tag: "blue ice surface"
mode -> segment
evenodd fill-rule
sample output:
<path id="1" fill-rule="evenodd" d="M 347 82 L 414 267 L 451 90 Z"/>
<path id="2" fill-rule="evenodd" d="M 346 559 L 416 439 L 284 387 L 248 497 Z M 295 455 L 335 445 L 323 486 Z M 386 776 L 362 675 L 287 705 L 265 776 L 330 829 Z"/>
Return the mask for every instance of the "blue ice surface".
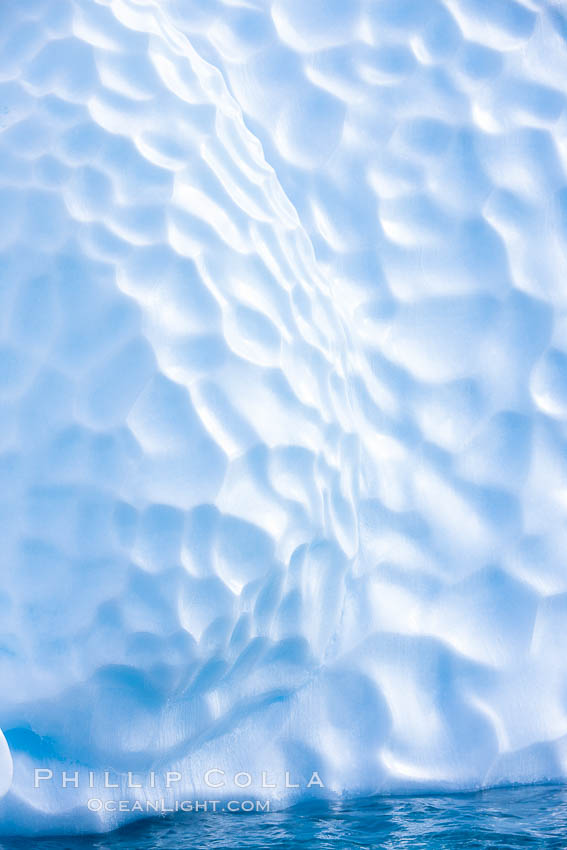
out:
<path id="1" fill-rule="evenodd" d="M 0 544 L 0 832 L 103 831 L 128 820 L 89 814 L 86 787 L 32 786 L 31 769 L 149 771 L 178 764 L 188 794 L 214 764 L 227 771 L 291 768 L 305 779 L 317 767 L 333 796 L 455 790 L 566 778 L 567 588 L 567 375 L 565 273 L 567 230 L 565 17 L 554 0 L 81 0 L 0 1 Z M 233 845 L 238 841 L 352 844 L 485 841 L 488 805 L 504 820 L 517 811 L 544 842 L 545 821 L 563 825 L 561 791 L 431 800 L 382 801 L 248 818 L 147 823 L 110 838 L 128 846 Z M 298 801 L 299 793 L 279 798 L 282 807 Z"/>
<path id="2" fill-rule="evenodd" d="M 209 812 L 141 821 L 103 836 L 24 838 L 2 839 L 0 850 L 159 850 L 280 850 L 349 850 L 353 848 L 394 850 L 466 850 L 472 848 L 511 850 L 530 848 L 541 850 L 563 850 L 567 833 L 567 788 L 560 786 L 534 786 L 497 789 L 468 794 L 370 798 L 349 802 L 301 804 L 277 813 L 217 815 Z"/>

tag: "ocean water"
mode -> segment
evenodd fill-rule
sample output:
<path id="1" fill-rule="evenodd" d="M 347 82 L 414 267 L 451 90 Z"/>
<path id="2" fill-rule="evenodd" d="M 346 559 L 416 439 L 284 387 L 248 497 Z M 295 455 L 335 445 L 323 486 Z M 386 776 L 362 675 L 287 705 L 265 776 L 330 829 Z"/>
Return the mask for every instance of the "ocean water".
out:
<path id="1" fill-rule="evenodd" d="M 224 816 L 210 812 L 142 821 L 103 836 L 59 837 L 39 839 L 5 839 L 0 842 L 0 850 L 224 850 L 240 848 L 279 850 L 304 847 L 310 850 L 327 850 L 347 848 L 397 850 L 461 850 L 465 848 L 512 850 L 519 848 L 565 848 L 567 844 L 567 788 L 560 786 L 533 786 L 489 790 L 468 794 L 370 798 L 348 802 L 303 804 L 272 814 L 236 814 Z"/>

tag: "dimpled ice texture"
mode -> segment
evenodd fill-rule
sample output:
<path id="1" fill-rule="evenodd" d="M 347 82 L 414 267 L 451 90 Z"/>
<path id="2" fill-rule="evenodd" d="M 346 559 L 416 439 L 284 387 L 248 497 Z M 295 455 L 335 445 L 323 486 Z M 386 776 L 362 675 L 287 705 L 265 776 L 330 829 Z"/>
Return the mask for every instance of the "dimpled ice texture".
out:
<path id="1" fill-rule="evenodd" d="M 107 831 L 135 815 L 88 809 L 88 798 L 117 795 L 112 789 L 61 787 L 60 772 L 117 776 L 122 800 L 156 796 L 146 777 L 177 771 L 176 797 L 211 798 L 203 775 L 216 767 L 231 781 L 239 770 L 252 778 L 238 796 L 266 798 L 262 772 L 266 770 L 274 805 L 286 806 L 308 796 L 462 789 L 567 777 L 567 12 L 564 3 L 546 0 L 4 0 L 0 5 L 0 474 L 2 564 L 0 578 L 0 832 Z M 55 774 L 34 789 L 34 768 Z M 314 770 L 325 784 L 307 788 Z"/>

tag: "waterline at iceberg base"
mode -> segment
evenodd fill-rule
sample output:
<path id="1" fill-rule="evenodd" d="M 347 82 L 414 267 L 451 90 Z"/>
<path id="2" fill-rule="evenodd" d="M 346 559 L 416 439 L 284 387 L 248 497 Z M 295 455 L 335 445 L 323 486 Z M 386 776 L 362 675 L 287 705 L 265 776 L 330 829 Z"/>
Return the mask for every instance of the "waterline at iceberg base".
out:
<path id="1" fill-rule="evenodd" d="M 344 849 L 352 847 L 405 849 L 419 847 L 425 850 L 448 850 L 474 848 L 519 850 L 525 848 L 561 850 L 567 828 L 566 790 L 564 786 L 532 786 L 492 789 L 476 793 L 447 795 L 435 794 L 419 797 L 395 797 L 383 796 L 353 801 L 303 802 L 284 811 L 259 814 L 236 813 L 220 815 L 208 812 L 168 816 L 136 822 L 117 831 L 101 836 L 10 838 L 2 840 L 2 850 L 148 850 L 178 850 L 187 846 L 194 850 L 220 850 L 226 848 L 295 850 L 304 846 L 313 850 Z"/>
<path id="2" fill-rule="evenodd" d="M 5 0 L 0 6 L 0 785 L 0 835 L 102 833 L 146 816 L 147 801 L 270 801 L 270 817 L 292 805 L 334 806 L 354 797 L 458 792 L 525 783 L 564 782 L 567 776 L 567 137 L 567 14 L 555 0 L 103 0 Z M 562 813 L 561 789 L 549 793 Z"/>

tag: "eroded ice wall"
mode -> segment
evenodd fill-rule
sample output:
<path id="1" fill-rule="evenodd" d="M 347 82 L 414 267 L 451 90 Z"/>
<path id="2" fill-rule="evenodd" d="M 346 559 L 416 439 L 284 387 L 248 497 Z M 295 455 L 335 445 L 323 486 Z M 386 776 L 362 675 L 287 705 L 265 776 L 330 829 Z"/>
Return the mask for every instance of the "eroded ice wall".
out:
<path id="1" fill-rule="evenodd" d="M 0 721 L 12 755 L 2 750 L 0 788 L 14 778 L 0 808 L 3 831 L 108 829 L 130 816 L 87 811 L 93 788 L 61 788 L 60 770 L 96 773 L 96 797 L 116 796 L 100 786 L 105 769 L 119 776 L 121 799 L 156 797 L 154 788 L 127 788 L 127 772 L 156 773 L 160 793 L 165 770 L 180 771 L 176 797 L 210 798 L 203 776 L 211 767 L 253 775 L 245 797 L 263 796 L 262 770 L 278 785 L 267 793 L 279 806 L 321 789 L 305 787 L 316 770 L 330 793 L 450 788 L 565 777 L 567 752 L 565 617 L 567 610 L 565 446 L 567 375 L 565 308 L 567 19 L 561 3 L 365 0 L 218 2 L 214 0 L 28 0 L 0 6 L 0 244 L 1 252 L 0 459 L 2 518 Z M 32 787 L 36 767 L 53 770 L 56 780 Z M 300 788 L 285 789 L 285 770 Z"/>

